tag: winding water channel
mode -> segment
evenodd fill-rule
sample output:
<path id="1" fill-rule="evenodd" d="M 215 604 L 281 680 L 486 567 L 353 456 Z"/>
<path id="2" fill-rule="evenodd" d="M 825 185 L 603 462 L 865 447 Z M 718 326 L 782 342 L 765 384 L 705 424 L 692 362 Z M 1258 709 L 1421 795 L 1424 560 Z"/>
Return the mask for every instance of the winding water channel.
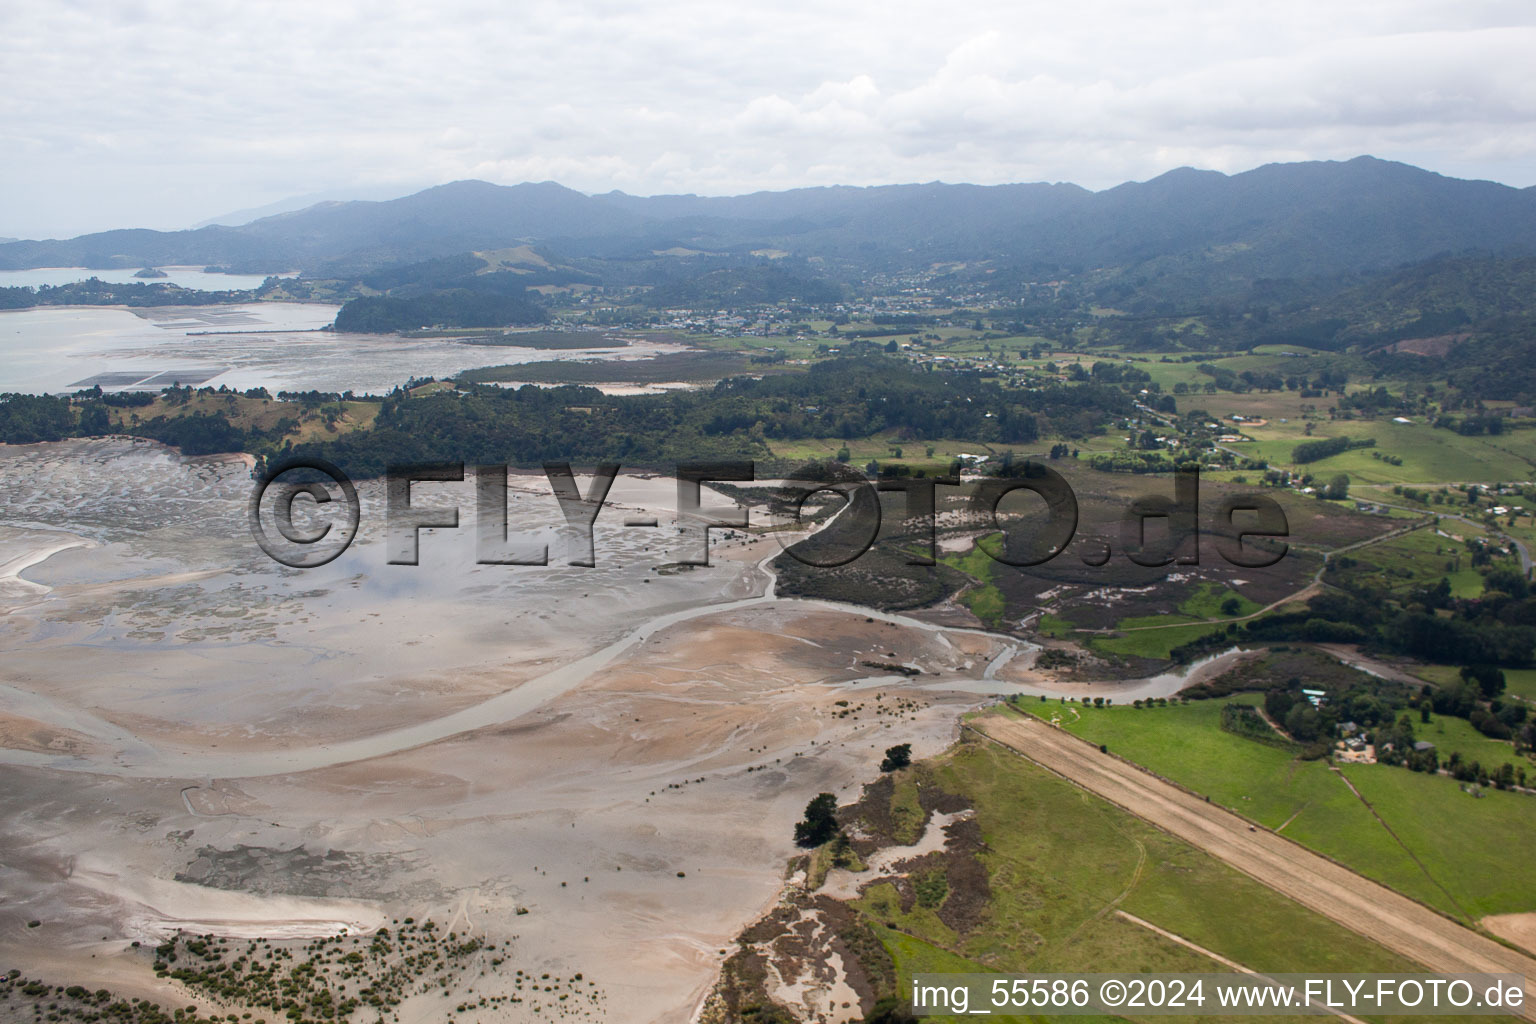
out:
<path id="1" fill-rule="evenodd" d="M 1004 646 L 985 668 L 981 678 L 953 677 L 922 684 L 884 674 L 845 684 L 848 688 L 902 684 L 930 690 L 973 693 L 979 696 L 1081 694 L 1087 687 L 1121 700 L 1173 696 L 1196 675 L 1218 671 L 1243 655 L 1236 648 L 1150 678 L 1057 686 L 1010 683 L 997 679 L 997 674 L 1010 660 L 1037 647 L 1009 636 L 972 628 L 940 625 L 904 615 L 856 605 L 776 596 L 774 577 L 767 564 L 776 553 L 759 560 L 754 568 L 763 581 L 763 592 L 753 597 L 697 605 L 651 618 L 610 644 L 467 708 L 421 722 L 356 739 L 289 749 L 247 752 L 162 750 L 107 720 L 15 686 L 0 687 L 0 704 L 12 712 L 95 739 L 115 751 L 110 760 L 74 755 L 0 749 L 0 763 L 137 778 L 250 778 L 310 771 L 384 756 L 439 741 L 463 733 L 511 722 L 571 692 L 624 655 L 662 631 L 703 617 L 758 608 L 808 609 L 854 615 L 930 633 L 979 635 Z"/>

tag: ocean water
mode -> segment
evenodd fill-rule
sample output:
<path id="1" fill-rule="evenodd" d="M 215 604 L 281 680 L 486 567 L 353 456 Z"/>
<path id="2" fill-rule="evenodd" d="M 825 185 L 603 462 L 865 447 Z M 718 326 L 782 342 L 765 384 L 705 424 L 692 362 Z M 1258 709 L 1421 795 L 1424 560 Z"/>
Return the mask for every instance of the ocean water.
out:
<path id="1" fill-rule="evenodd" d="M 268 275 L 207 273 L 202 267 L 160 267 L 166 277 L 142 279 L 134 276 L 139 268 L 117 269 L 92 269 L 73 267 L 69 268 L 41 268 L 7 271 L 0 271 L 0 287 L 43 286 L 57 286 L 95 278 L 114 284 L 142 282 L 149 283 L 170 283 L 184 288 L 209 291 L 248 290 L 260 286 Z M 295 271 L 275 276 L 297 276 Z"/>
<path id="2" fill-rule="evenodd" d="M 594 349 L 552 351 L 470 345 L 453 339 L 405 339 L 393 336 L 346 334 L 319 330 L 333 322 L 338 306 L 312 303 L 252 303 L 234 306 L 163 307 L 129 310 L 112 307 L 44 307 L 0 312 L 0 393 L 68 393 L 98 384 L 105 390 L 159 390 L 172 384 L 271 390 L 311 390 L 382 394 L 414 377 L 443 377 L 476 367 L 552 359 L 639 359 L 683 349 L 680 345 L 633 339 L 623 348 L 603 348 L 597 335 Z"/>

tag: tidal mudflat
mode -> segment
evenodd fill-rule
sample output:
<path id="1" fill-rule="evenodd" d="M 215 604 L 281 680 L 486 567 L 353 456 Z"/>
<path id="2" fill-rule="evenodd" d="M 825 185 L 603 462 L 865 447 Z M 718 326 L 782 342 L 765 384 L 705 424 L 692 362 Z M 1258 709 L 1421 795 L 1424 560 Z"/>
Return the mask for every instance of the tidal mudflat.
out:
<path id="1" fill-rule="evenodd" d="M 315 570 L 288 569 L 265 558 L 248 536 L 249 465 L 241 458 L 188 459 L 151 442 L 106 439 L 0 449 L 0 607 L 0 953 L 33 973 L 42 965 L 86 986 L 155 980 L 130 947 L 182 929 L 287 940 L 368 929 L 409 914 L 511 944 L 519 963 L 596 980 L 615 1019 L 685 1021 L 707 992 L 733 935 L 778 897 L 795 819 L 817 791 L 852 798 L 890 745 L 910 741 L 922 757 L 953 741 L 958 713 L 997 692 L 1049 691 L 1051 678 L 1028 667 L 1035 649 L 1020 641 L 866 609 L 774 597 L 768 561 L 781 550 L 773 537 L 716 530 L 709 567 L 680 565 L 675 480 L 621 474 L 596 522 L 594 568 L 567 565 L 572 539 L 542 475 L 512 474 L 508 488 L 509 527 L 550 541 L 550 566 L 475 565 L 472 484 L 427 485 L 418 500 L 459 505 L 462 528 L 423 531 L 419 566 L 386 565 L 382 488 L 363 484 L 360 539 L 338 560 Z M 660 521 L 650 529 L 622 525 L 645 514 Z M 528 1011 L 509 1003 L 495 1012 L 511 1020 Z"/>
<path id="2" fill-rule="evenodd" d="M 596 567 L 562 565 L 559 510 L 541 477 L 513 476 L 508 489 L 511 528 L 550 534 L 550 567 L 475 566 L 470 529 L 425 533 L 419 567 L 385 565 L 380 490 L 362 487 L 364 528 L 356 545 L 330 566 L 301 572 L 271 563 L 250 541 L 244 518 L 251 480 L 244 459 L 188 459 L 145 441 L 109 440 L 6 448 L 0 454 L 5 486 L 0 561 L 10 569 L 0 630 L 0 820 L 1 949 L 15 962 L 71 966 L 70 981 L 111 983 L 130 945 L 180 928 L 285 937 L 370 929 L 390 916 L 431 914 L 516 943 L 526 962 L 588 971 L 632 1020 L 685 1019 L 711 983 L 719 948 L 777 892 L 793 822 L 811 793 L 856 785 L 882 745 L 910 739 L 935 750 L 952 736 L 952 698 L 927 696 L 896 712 L 901 679 L 857 716 L 836 704 L 843 686 L 873 674 L 862 662 L 895 656 L 937 672 L 981 673 L 991 645 L 833 610 L 765 599 L 776 541 L 717 535 L 711 567 L 677 565 L 674 481 L 621 476 L 596 527 Z M 313 869 L 330 855 L 359 866 L 342 896 Z M 646 510 L 662 522 L 651 530 L 622 527 L 625 514 Z M 472 484 L 453 499 L 472 509 Z"/>

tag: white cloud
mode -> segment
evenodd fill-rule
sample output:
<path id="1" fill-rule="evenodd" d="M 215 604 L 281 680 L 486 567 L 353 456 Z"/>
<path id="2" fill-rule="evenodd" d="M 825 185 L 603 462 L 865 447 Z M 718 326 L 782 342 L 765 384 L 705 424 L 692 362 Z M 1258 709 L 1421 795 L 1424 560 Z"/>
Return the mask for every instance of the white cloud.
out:
<path id="1" fill-rule="evenodd" d="M 304 193 L 480 177 L 503 182 L 552 179 L 586 190 L 730 192 L 838 182 L 1072 180 L 1095 188 L 1189 164 L 1236 172 L 1272 160 L 1345 158 L 1367 152 L 1459 175 L 1536 185 L 1536 80 L 1526 71 L 1536 46 L 1536 13 L 1525 0 L 1297 0 L 1284 5 L 1178 0 L 1156 7 L 1119 0 L 938 5 L 900 0 L 746 6 L 687 0 L 429 4 L 80 2 L 0 6 L 0 235 L 57 236 L 116 226 L 178 227 L 208 216 Z"/>

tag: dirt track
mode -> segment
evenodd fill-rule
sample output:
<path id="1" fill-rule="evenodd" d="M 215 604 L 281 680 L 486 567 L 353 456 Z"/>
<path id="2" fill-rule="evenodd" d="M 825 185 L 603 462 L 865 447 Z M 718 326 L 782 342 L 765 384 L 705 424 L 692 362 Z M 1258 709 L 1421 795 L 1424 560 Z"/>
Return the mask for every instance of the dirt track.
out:
<path id="1" fill-rule="evenodd" d="M 1224 861 L 1301 904 L 1436 972 L 1514 972 L 1527 978 L 1526 1019 L 1536 1020 L 1536 961 L 1457 924 L 1431 910 L 1263 828 L 1253 831 L 1245 820 L 1154 777 L 1057 728 L 1039 722 L 992 715 L 973 720 L 972 727 L 1035 762 Z"/>

